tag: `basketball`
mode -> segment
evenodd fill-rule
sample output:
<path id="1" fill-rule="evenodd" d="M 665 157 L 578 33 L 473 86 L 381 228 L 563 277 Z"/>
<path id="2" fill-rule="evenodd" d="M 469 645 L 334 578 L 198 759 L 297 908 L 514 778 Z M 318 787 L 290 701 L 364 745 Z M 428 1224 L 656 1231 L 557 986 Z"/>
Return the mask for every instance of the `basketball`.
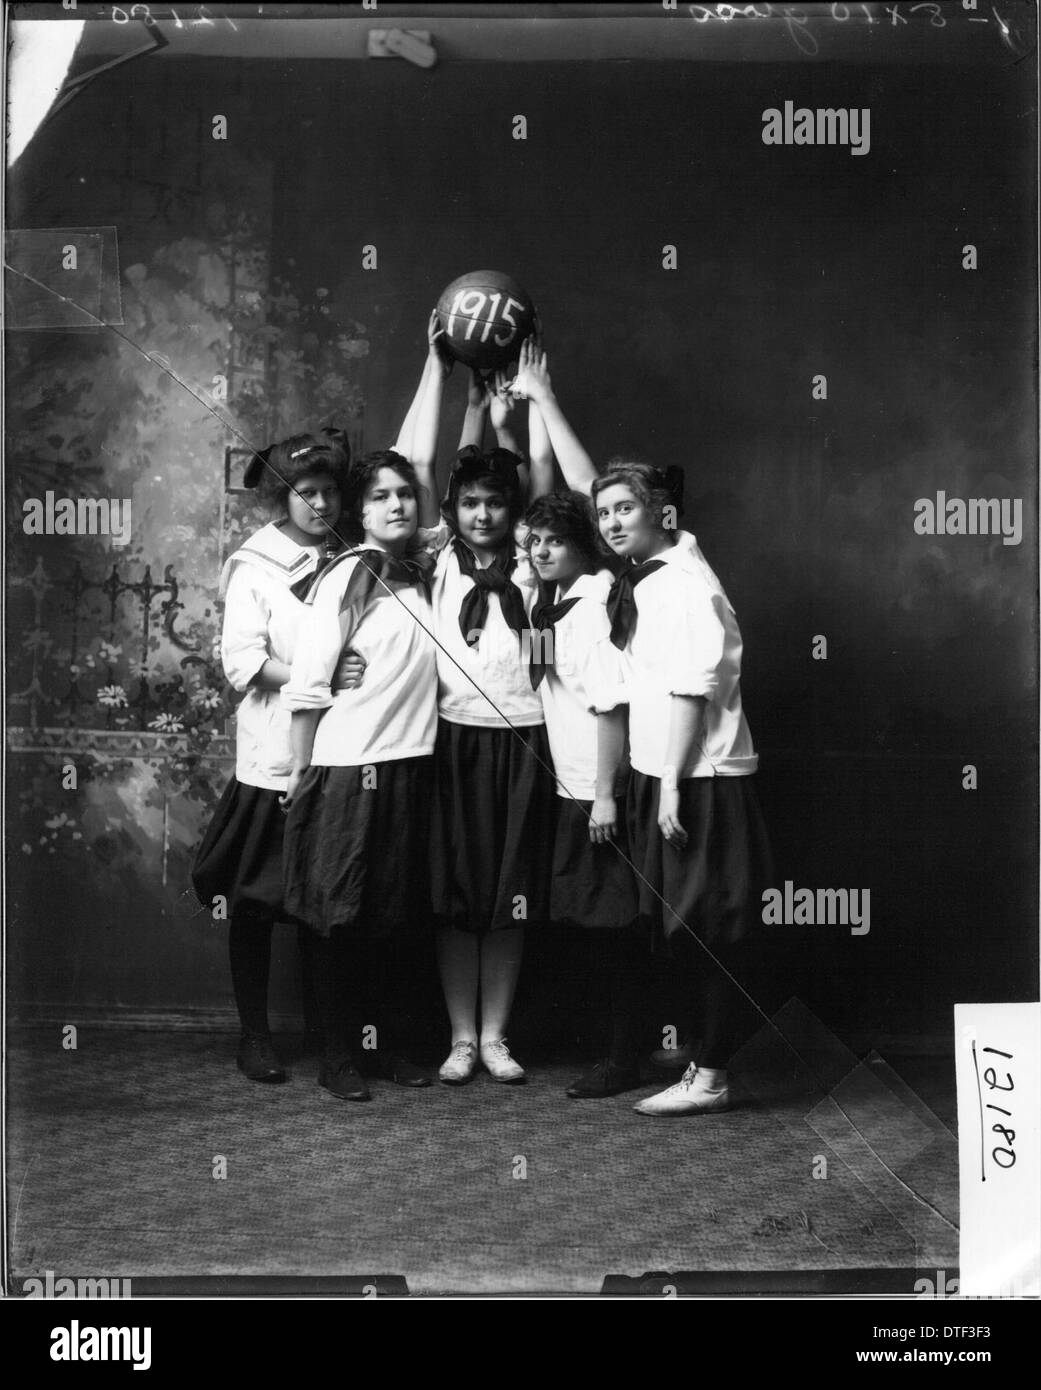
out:
<path id="1" fill-rule="evenodd" d="M 447 348 L 454 357 L 467 366 L 487 371 L 501 367 L 516 359 L 522 341 L 533 331 L 535 311 L 533 303 L 524 289 L 509 276 L 499 272 L 482 270 L 463 275 L 447 286 L 438 300 L 438 313 Z"/>

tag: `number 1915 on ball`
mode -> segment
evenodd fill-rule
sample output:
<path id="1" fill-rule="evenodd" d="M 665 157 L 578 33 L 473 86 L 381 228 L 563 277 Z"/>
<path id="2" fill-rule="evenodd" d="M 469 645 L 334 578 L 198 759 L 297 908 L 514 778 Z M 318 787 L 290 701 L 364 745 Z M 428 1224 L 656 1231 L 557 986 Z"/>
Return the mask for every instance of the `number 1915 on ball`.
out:
<path id="1" fill-rule="evenodd" d="M 516 358 L 521 343 L 534 329 L 535 310 L 529 295 L 512 277 L 496 271 L 477 271 L 463 275 L 446 287 L 438 300 L 438 313 L 447 348 L 456 359 L 468 366 L 484 370 L 494 370 Z"/>

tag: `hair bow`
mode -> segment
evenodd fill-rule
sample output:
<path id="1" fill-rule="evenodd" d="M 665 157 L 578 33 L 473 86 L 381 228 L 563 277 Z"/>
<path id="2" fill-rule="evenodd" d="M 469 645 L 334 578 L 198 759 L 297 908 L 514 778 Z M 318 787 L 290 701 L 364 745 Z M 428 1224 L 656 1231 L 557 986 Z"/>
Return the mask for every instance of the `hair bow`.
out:
<path id="1" fill-rule="evenodd" d="M 262 478 L 264 471 L 268 464 L 271 450 L 274 446 L 268 446 L 267 448 L 255 452 L 245 468 L 243 475 L 243 484 L 245 488 L 252 489 L 258 486 Z"/>
<path id="2" fill-rule="evenodd" d="M 518 456 L 511 451 L 498 447 L 486 452 L 473 445 L 468 445 L 458 451 L 452 471 L 454 475 L 464 470 L 475 470 L 475 464 L 481 470 L 508 480 L 516 485 L 517 468 L 521 461 Z"/>

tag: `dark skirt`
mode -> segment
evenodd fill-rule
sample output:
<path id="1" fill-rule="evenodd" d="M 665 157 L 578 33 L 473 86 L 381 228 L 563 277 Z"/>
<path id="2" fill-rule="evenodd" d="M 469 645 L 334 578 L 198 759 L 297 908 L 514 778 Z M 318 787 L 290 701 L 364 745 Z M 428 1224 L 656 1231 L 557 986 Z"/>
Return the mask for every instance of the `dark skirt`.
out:
<path id="1" fill-rule="evenodd" d="M 557 815 L 550 897 L 550 916 L 555 923 L 567 923 L 590 929 L 621 929 L 631 924 L 637 917 L 637 898 L 634 876 L 628 860 L 632 858 L 625 826 L 624 803 L 619 806 L 619 821 L 616 842 L 606 844 L 592 843 L 589 834 L 589 816 L 593 803 L 556 796 Z"/>
<path id="2" fill-rule="evenodd" d="M 266 918 L 284 916 L 282 882 L 283 836 L 286 817 L 279 804 L 280 792 L 240 783 L 233 775 L 217 805 L 192 868 L 192 882 L 200 901 L 211 908 L 214 896 L 221 895 L 227 899 L 228 917 L 246 912 Z"/>
<path id="3" fill-rule="evenodd" d="M 651 925 L 656 944 L 674 939 L 689 929 L 709 948 L 747 944 L 761 926 L 762 895 L 772 878 L 770 847 L 752 776 L 688 778 L 680 781 L 679 819 L 689 838 L 683 849 L 666 842 L 657 824 L 660 780 L 634 771 L 630 782 L 628 805 L 631 858 L 645 881 L 638 880 L 640 918 Z"/>
<path id="4" fill-rule="evenodd" d="M 358 766 L 334 767 L 311 766 L 304 774 L 286 819 L 284 865 L 286 908 L 325 938 L 339 928 L 362 931 L 373 941 L 430 931 L 430 907 L 426 863 L 433 758 L 425 756 Z"/>
<path id="5" fill-rule="evenodd" d="M 549 916 L 549 882 L 553 851 L 555 784 L 545 725 L 514 729 L 473 727 L 440 720 L 435 755 L 436 794 L 431 827 L 431 887 L 434 914 L 440 924 L 479 934 L 544 922 Z"/>

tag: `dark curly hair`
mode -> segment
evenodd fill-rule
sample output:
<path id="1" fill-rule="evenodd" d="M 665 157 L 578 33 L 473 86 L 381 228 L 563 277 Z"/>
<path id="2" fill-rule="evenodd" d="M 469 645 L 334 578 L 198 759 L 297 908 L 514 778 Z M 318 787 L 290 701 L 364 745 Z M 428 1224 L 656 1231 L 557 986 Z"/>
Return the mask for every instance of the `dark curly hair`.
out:
<path id="1" fill-rule="evenodd" d="M 274 511 L 285 511 L 289 494 L 303 477 L 324 474 L 332 478 L 344 493 L 347 488 L 350 452 L 346 437 L 341 431 L 328 429 L 316 435 L 310 433 L 293 436 L 274 444 L 254 457 L 246 472 L 246 483 L 257 487 L 260 499 Z"/>
<path id="2" fill-rule="evenodd" d="M 595 571 L 603 565 L 589 501 L 584 495 L 571 491 L 560 491 L 540 496 L 530 505 L 524 515 L 524 521 L 528 528 L 549 530 L 553 534 L 572 543 L 590 568 Z M 530 539 L 526 546 L 530 551 Z"/>
<path id="3" fill-rule="evenodd" d="M 410 485 L 418 498 L 422 489 L 412 463 L 401 454 L 389 449 L 372 452 L 361 459 L 351 468 L 343 501 L 343 509 L 339 528 L 344 538 L 354 545 L 365 539 L 361 516 L 366 493 L 383 467 L 391 469 Z"/>
<path id="4" fill-rule="evenodd" d="M 457 509 L 460 492 L 467 486 L 480 483 L 502 492 L 506 499 L 511 527 L 520 518 L 523 505 L 516 469 L 522 460 L 510 451 L 498 448 L 483 452 L 471 445 L 459 452 L 449 480 L 447 493 L 441 504 L 441 515 L 453 533 L 457 533 Z"/>

